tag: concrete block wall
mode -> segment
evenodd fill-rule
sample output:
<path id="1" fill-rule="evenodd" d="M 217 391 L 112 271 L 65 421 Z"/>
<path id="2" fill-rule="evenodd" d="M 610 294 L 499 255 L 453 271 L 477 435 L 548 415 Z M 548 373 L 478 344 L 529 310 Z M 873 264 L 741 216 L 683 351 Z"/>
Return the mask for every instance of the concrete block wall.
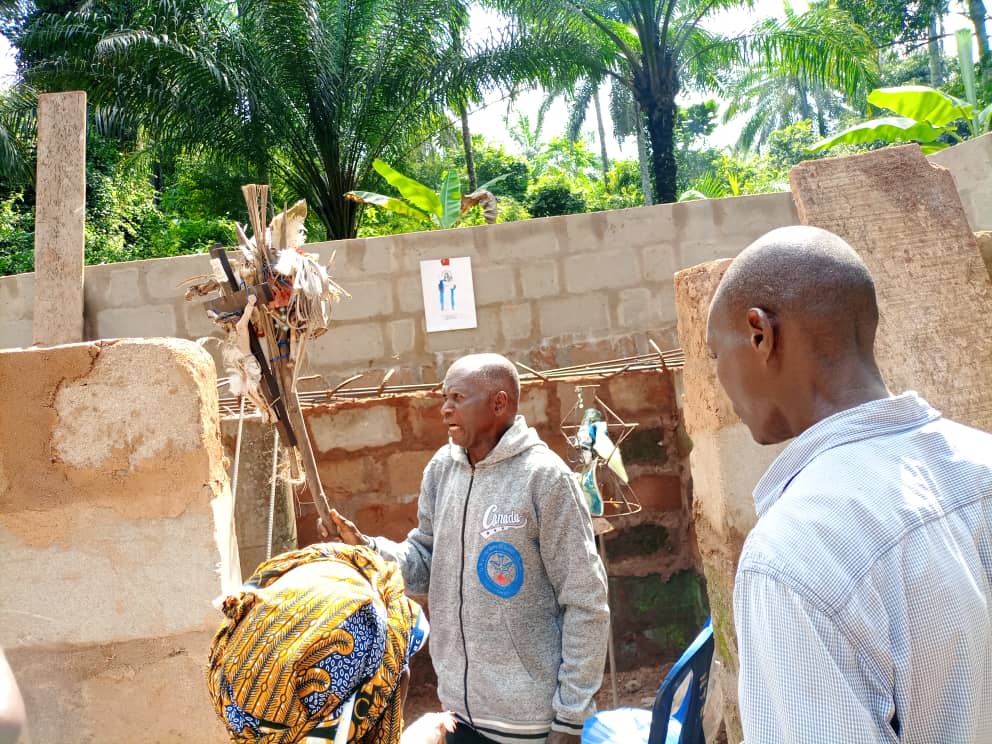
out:
<path id="1" fill-rule="evenodd" d="M 621 448 L 633 491 L 644 508 L 640 513 L 614 520 L 616 530 L 605 537 L 620 668 L 627 668 L 675 658 L 699 629 L 706 615 L 706 602 L 696 563 L 684 443 L 671 372 L 630 372 L 608 379 L 586 378 L 524 383 L 521 411 L 552 449 L 568 460 L 569 452 L 559 425 L 576 402 L 575 385 L 599 383 L 598 394 L 623 420 L 640 424 Z M 448 436 L 440 416 L 440 397 L 422 392 L 373 399 L 345 401 L 307 409 L 306 417 L 317 458 L 321 480 L 331 505 L 354 520 L 364 532 L 400 540 L 416 525 L 418 496 L 423 468 Z M 303 504 L 297 526 L 301 546 L 317 540 L 315 507 Z"/>
<path id="2" fill-rule="evenodd" d="M 387 369 L 397 368 L 392 383 L 432 381 L 455 357 L 472 350 L 499 350 L 529 365 L 545 368 L 648 350 L 648 336 L 664 348 L 676 345 L 672 274 L 679 268 L 733 253 L 765 230 L 797 220 L 788 194 L 771 194 L 532 220 L 524 222 L 309 245 L 325 262 L 335 254 L 331 273 L 353 296 L 335 305 L 332 328 L 310 345 L 310 371 L 324 376 L 310 385 L 327 388 L 360 371 L 369 373 L 358 385 L 377 385 Z M 221 335 L 205 313 L 201 301 L 184 302 L 181 281 L 210 272 L 206 254 L 87 267 L 85 278 L 85 336 L 92 339 L 138 336 L 174 336 L 190 339 Z M 477 329 L 426 334 L 419 268 L 420 259 L 465 256 L 472 257 L 478 320 Z M 30 345 L 34 276 L 29 274 L 0 278 L 0 348 Z M 217 344 L 205 347 L 217 358 Z"/>
<path id="3" fill-rule="evenodd" d="M 208 644 L 222 617 L 210 600 L 240 583 L 236 544 L 231 535 L 230 493 L 218 430 L 216 378 L 210 356 L 188 341 L 157 339 L 93 343 L 0 352 L 0 553 L 5 559 L 0 599 L 0 639 L 25 697 L 31 742 L 224 742 L 227 737 L 209 702 L 204 675 Z"/>

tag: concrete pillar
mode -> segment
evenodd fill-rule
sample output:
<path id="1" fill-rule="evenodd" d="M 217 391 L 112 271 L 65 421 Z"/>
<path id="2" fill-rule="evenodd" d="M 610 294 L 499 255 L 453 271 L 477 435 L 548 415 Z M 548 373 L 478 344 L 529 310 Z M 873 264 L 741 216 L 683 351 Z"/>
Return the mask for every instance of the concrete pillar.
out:
<path id="1" fill-rule="evenodd" d="M 40 94 L 38 105 L 35 240 L 35 292 L 33 322 L 33 344 L 45 346 L 83 341 L 83 282 L 85 203 L 86 101 L 85 91 Z"/>
<path id="2" fill-rule="evenodd" d="M 931 164 L 916 144 L 845 157 L 805 162 L 791 169 L 790 180 L 801 223 L 826 228 L 848 241 L 862 257 L 875 279 L 881 315 L 875 352 L 883 378 L 893 392 L 916 390 L 947 417 L 986 430 L 992 430 L 992 341 L 992 285 L 950 171 Z M 992 136 L 984 140 L 992 148 Z"/>
<path id="3" fill-rule="evenodd" d="M 743 738 L 737 704 L 737 686 L 738 660 L 732 603 L 733 586 L 737 563 L 744 540 L 756 520 L 751 491 L 763 472 L 781 450 L 782 446 L 762 447 L 754 442 L 749 431 L 734 413 L 730 402 L 717 380 L 714 364 L 705 345 L 706 322 L 710 300 L 731 259 L 722 259 L 680 271 L 674 276 L 679 338 L 686 357 L 683 375 L 683 411 L 687 432 L 692 442 L 690 461 L 693 483 L 693 516 L 698 546 L 707 583 L 707 591 L 713 623 L 716 648 L 710 684 L 715 688 L 709 698 L 716 705 L 721 705 L 729 742 L 738 742 Z"/>
<path id="4" fill-rule="evenodd" d="M 240 585 L 237 545 L 233 537 L 230 488 L 224 468 L 213 361 L 203 349 L 189 341 L 160 339 L 93 343 L 0 352 L 0 522 L 0 554 L 4 560 L 0 610 L 0 639 L 25 697 L 31 742 L 221 742 L 227 737 L 209 701 L 204 674 L 209 643 L 223 616 L 210 603 Z"/>
<path id="5" fill-rule="evenodd" d="M 881 318 L 875 347 L 881 371 L 892 392 L 915 389 L 949 417 L 985 429 L 992 429 L 992 334 L 987 333 L 992 311 L 992 286 L 949 172 L 928 163 L 916 146 L 886 149 L 855 156 L 802 163 L 791 171 L 792 188 L 802 222 L 826 228 L 848 240 L 864 259 L 875 278 Z M 742 739 L 736 694 L 737 654 L 732 613 L 733 581 L 742 544 L 755 520 L 751 489 L 784 445 L 765 448 L 754 443 L 716 379 L 715 368 L 705 346 L 705 326 L 709 303 L 730 259 L 703 264 L 676 274 L 675 285 L 679 335 L 685 354 L 683 411 L 692 446 L 690 458 L 694 495 L 694 518 L 713 619 L 717 650 L 712 679 L 722 697 L 729 742 Z"/>

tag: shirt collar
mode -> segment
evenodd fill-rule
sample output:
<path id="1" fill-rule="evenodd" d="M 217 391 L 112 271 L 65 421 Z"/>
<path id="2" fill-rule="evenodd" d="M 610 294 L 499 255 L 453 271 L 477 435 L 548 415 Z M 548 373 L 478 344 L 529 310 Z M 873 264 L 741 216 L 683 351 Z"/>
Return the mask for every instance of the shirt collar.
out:
<path id="1" fill-rule="evenodd" d="M 793 478 L 818 456 L 832 448 L 853 442 L 921 426 L 940 417 L 940 412 L 934 409 L 915 392 L 909 391 L 900 395 L 871 401 L 837 413 L 818 422 L 794 439 L 777 457 L 759 481 L 753 492 L 757 515 L 759 520 L 782 495 Z"/>

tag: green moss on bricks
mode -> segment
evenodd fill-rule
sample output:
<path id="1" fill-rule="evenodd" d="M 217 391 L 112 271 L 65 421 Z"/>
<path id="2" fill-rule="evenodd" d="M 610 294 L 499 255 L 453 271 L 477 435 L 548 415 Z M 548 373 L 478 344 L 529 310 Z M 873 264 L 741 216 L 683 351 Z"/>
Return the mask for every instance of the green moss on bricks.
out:
<path id="1" fill-rule="evenodd" d="M 660 428 L 637 429 L 621 444 L 621 454 L 626 464 L 640 464 L 663 465 L 668 461 L 668 455 L 663 446 L 663 433 Z"/>
<path id="2" fill-rule="evenodd" d="M 703 579 L 695 571 L 688 570 L 673 574 L 666 583 L 657 575 L 642 577 L 614 577 L 610 578 L 611 600 L 615 626 L 619 634 L 638 634 L 649 640 L 661 653 L 671 656 L 679 655 L 698 633 L 709 613 Z"/>
<path id="3" fill-rule="evenodd" d="M 644 524 L 625 529 L 616 539 L 607 540 L 606 545 L 607 560 L 611 563 L 626 558 L 650 555 L 660 550 L 668 543 L 668 531 L 662 525 Z"/>

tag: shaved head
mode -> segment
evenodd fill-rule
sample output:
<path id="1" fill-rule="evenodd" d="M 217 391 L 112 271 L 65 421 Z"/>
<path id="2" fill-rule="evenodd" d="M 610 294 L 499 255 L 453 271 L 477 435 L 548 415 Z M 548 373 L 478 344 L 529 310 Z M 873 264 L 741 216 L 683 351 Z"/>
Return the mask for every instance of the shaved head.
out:
<path id="1" fill-rule="evenodd" d="M 741 419 L 760 443 L 774 443 L 793 437 L 829 414 L 888 394 L 874 359 L 874 340 L 879 317 L 873 278 L 857 253 L 842 238 L 819 228 L 794 226 L 778 229 L 764 235 L 741 252 L 729 266 L 711 302 L 707 328 L 707 344 L 716 362 L 717 375 Z"/>
<path id="2" fill-rule="evenodd" d="M 443 403 L 441 409 L 442 418 L 448 426 L 450 442 L 465 448 L 471 463 L 478 463 L 493 449 L 513 423 L 517 413 L 520 391 L 519 377 L 513 364 L 505 357 L 495 354 L 476 354 L 460 358 L 448 369 L 442 388 Z"/>
<path id="3" fill-rule="evenodd" d="M 776 317 L 787 315 L 797 319 L 812 332 L 817 333 L 819 341 L 832 347 L 853 342 L 860 351 L 871 353 L 878 320 L 878 313 L 874 282 L 865 264 L 851 246 L 833 233 L 816 227 L 794 226 L 773 230 L 751 244 L 735 258 L 722 279 L 711 305 L 711 313 L 729 313 L 731 317 L 742 315 L 748 308 L 757 307 Z"/>
<path id="4" fill-rule="evenodd" d="M 515 408 L 520 396 L 520 387 L 519 376 L 514 364 L 504 356 L 493 353 L 484 353 L 464 356 L 455 361 L 449 369 L 449 375 L 453 371 L 462 372 L 485 382 L 493 392 L 503 390 L 508 394 Z"/>

